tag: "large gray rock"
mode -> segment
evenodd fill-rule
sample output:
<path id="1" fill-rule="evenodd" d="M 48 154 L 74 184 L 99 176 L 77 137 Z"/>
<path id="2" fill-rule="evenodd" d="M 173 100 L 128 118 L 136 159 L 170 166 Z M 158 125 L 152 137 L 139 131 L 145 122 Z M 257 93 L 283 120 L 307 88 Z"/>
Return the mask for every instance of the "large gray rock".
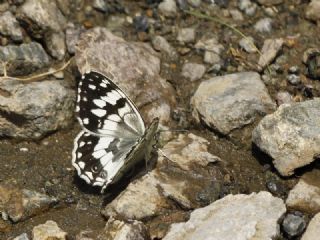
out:
<path id="1" fill-rule="evenodd" d="M 302 176 L 299 181 L 289 193 L 286 203 L 287 206 L 293 209 L 298 210 L 312 214 L 320 212 L 320 170 L 314 170 L 307 173 Z"/>
<path id="2" fill-rule="evenodd" d="M 56 59 L 61 60 L 64 58 L 66 51 L 65 36 L 64 31 L 67 25 L 66 19 L 62 13 L 57 5 L 56 1 L 46 0 L 26 0 L 18 9 L 17 14 L 17 18 L 26 26 L 25 29 L 35 38 L 42 39 L 44 36 L 44 41 L 45 45 L 48 50 L 49 54 Z"/>
<path id="3" fill-rule="evenodd" d="M 279 228 L 278 221 L 286 211 L 286 207 L 281 199 L 274 197 L 269 192 L 261 192 L 259 193 L 253 193 L 249 195 L 245 195 L 241 194 L 237 195 L 229 195 L 213 203 L 206 207 L 194 210 L 191 214 L 190 219 L 184 223 L 173 224 L 163 240 L 191 240 L 195 239 L 200 240 L 235 240 L 233 239 L 242 240 L 266 240 L 275 239 L 279 234 Z"/>
<path id="4" fill-rule="evenodd" d="M 160 60 L 156 52 L 147 44 L 135 42 L 126 42 L 125 40 L 114 35 L 106 29 L 98 27 L 84 33 L 78 43 L 75 58 L 79 69 L 81 73 L 94 69 L 104 74 L 120 85 L 126 94 L 134 101 L 137 106 L 145 106 L 141 110 L 147 120 L 150 120 L 155 117 L 160 117 L 161 123 L 169 122 L 171 107 L 175 105 L 175 99 L 172 87 L 164 80 L 160 76 Z"/>
<path id="5" fill-rule="evenodd" d="M 115 217 L 120 216 L 129 219 L 135 219 L 140 220 L 156 216 L 175 207 L 169 204 L 173 201 L 185 209 L 190 209 L 198 207 L 203 203 L 198 202 L 197 196 L 208 197 L 209 201 L 215 199 L 219 193 L 212 185 L 212 180 L 221 181 L 217 176 L 208 171 L 208 164 L 219 159 L 211 154 L 207 150 L 209 143 L 208 141 L 192 134 L 181 134 L 177 139 L 173 139 L 167 144 L 163 148 L 157 163 L 157 168 L 141 178 L 134 181 L 116 198 L 103 209 L 103 215 L 107 217 Z M 141 199 L 149 199 L 146 201 L 141 201 Z M 171 159 L 169 164 L 167 158 Z M 161 156 L 162 152 L 165 156 Z M 192 152 L 192 157 L 189 153 Z M 207 195 L 203 194 L 205 191 Z"/>
<path id="6" fill-rule="evenodd" d="M 75 97 L 74 91 L 64 86 L 63 82 L 55 80 L 49 80 L 38 82 L 22 83 L 24 82 L 8 79 L 0 81 L 0 87 L 3 94 L 0 94 L 0 136 L 7 136 L 16 138 L 37 139 L 42 137 L 51 132 L 67 126 L 73 121 L 73 117 Z"/>
<path id="7" fill-rule="evenodd" d="M 265 114 L 275 109 L 275 105 L 272 101 L 263 82 L 262 81 L 259 74 L 254 72 L 244 72 L 215 77 L 201 83 L 191 100 L 191 102 L 193 109 L 193 115 L 198 121 L 202 121 L 207 125 L 225 135 L 229 134 L 232 130 L 240 128 L 253 122 L 257 117 Z"/>
<path id="8" fill-rule="evenodd" d="M 33 37 L 37 38 L 41 38 L 45 33 L 51 32 L 55 32 L 57 33 L 63 31 L 66 26 L 66 20 L 64 16 L 56 4 L 56 1 L 46 0 L 26 0 L 18 9 L 17 14 L 17 18 L 21 21 L 26 25 L 26 29 L 31 33 Z"/>
<path id="9" fill-rule="evenodd" d="M 320 234 L 320 212 L 313 217 L 309 223 L 309 224 L 306 230 L 301 239 L 302 240 L 315 240 L 319 238 Z"/>
<path id="10" fill-rule="evenodd" d="M 7 63 L 6 68 L 8 75 L 12 76 L 17 75 L 25 75 L 33 72 L 44 67 L 48 66 L 50 62 L 50 58 L 49 57 L 40 44 L 35 42 L 33 42 L 26 44 L 22 44 L 18 46 L 14 45 L 2 46 L 0 48 L 0 61 Z M 4 72 L 3 65 L 0 65 L 0 73 L 2 76 Z"/>
<path id="11" fill-rule="evenodd" d="M 23 39 L 23 35 L 22 30 L 18 22 L 11 12 L 10 11 L 6 11 L 0 15 L 0 31 L 1 35 L 8 36 L 14 41 L 21 42 Z"/>
<path id="12" fill-rule="evenodd" d="M 262 120 L 254 130 L 252 136 L 252 141 L 263 151 L 272 157 L 275 167 L 281 175 L 286 176 L 292 175 L 295 169 L 306 165 L 315 160 L 315 157 L 320 155 L 320 98 L 316 98 L 316 99 L 299 103 L 295 103 L 290 105 L 286 104 L 281 105 L 276 112 L 265 117 Z"/>
<path id="13" fill-rule="evenodd" d="M 0 185 L 0 211 L 4 217 L 5 214 L 12 222 L 19 222 L 27 219 L 38 214 L 46 211 L 57 203 L 57 199 L 48 196 L 37 192 L 25 189 L 19 189 L 10 185 Z"/>

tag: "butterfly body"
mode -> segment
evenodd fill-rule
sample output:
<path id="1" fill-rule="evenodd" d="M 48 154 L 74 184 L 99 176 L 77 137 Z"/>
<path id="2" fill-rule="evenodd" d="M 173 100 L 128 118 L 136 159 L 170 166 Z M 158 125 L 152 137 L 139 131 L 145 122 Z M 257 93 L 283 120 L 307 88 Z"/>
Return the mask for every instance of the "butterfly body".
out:
<path id="1" fill-rule="evenodd" d="M 154 119 L 147 129 L 137 108 L 125 93 L 114 83 L 109 78 L 98 72 L 92 71 L 83 75 L 83 79 L 79 82 L 78 93 L 78 97 L 76 111 L 79 115 L 78 120 L 83 129 L 75 139 L 72 157 L 72 164 L 76 169 L 79 176 L 92 186 L 100 186 L 103 192 L 109 185 L 117 181 L 131 168 L 140 161 L 144 159 L 148 160 L 155 138 L 158 126 L 158 119 Z"/>

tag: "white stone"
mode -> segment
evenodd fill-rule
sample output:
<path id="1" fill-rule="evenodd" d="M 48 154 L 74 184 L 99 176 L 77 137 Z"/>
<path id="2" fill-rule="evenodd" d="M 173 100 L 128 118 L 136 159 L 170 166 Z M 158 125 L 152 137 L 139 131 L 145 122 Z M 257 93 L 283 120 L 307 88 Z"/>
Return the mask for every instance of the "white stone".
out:
<path id="1" fill-rule="evenodd" d="M 261 192 L 248 195 L 239 194 L 237 195 L 229 195 L 213 203 L 206 207 L 194 210 L 191 214 L 190 219 L 184 223 L 177 223 L 172 225 L 163 240 L 222 240 L 266 240 L 275 239 L 279 234 L 279 227 L 278 222 L 282 216 L 287 211 L 282 199 L 274 197 L 268 192 Z"/>
<path id="2" fill-rule="evenodd" d="M 67 234 L 67 233 L 61 230 L 58 226 L 56 222 L 50 220 L 45 223 L 46 224 L 41 224 L 37 226 L 34 227 L 32 231 L 33 238 L 31 239 L 36 240 L 53 240 L 51 239 L 58 240 L 66 240 Z"/>
<path id="3" fill-rule="evenodd" d="M 182 68 L 182 70 L 181 75 L 185 78 L 189 79 L 191 81 L 195 81 L 201 79 L 205 73 L 206 69 L 204 65 L 195 63 L 185 63 Z"/>
<path id="4" fill-rule="evenodd" d="M 190 43 L 195 41 L 195 29 L 193 28 L 182 28 L 178 30 L 178 33 L 177 40 L 184 43 Z"/>
<path id="5" fill-rule="evenodd" d="M 289 176 L 293 174 L 295 169 L 305 166 L 316 160 L 316 156 L 320 156 L 320 125 L 319 121 L 320 117 L 320 98 L 313 98 L 315 99 L 302 102 L 289 104 L 282 104 L 275 112 L 264 117 L 259 123 L 252 133 L 252 141 L 264 152 L 273 158 L 273 163 L 275 167 L 282 176 Z"/>
<path id="6" fill-rule="evenodd" d="M 313 170 L 312 172 L 306 173 L 289 193 L 286 203 L 288 207 L 305 212 L 316 213 L 320 211 L 320 170 Z"/>
<path id="7" fill-rule="evenodd" d="M 176 3 L 175 0 L 163 0 L 158 6 L 158 8 L 159 12 L 163 14 L 164 16 L 169 17 L 174 17 L 176 15 L 177 9 Z"/>
<path id="8" fill-rule="evenodd" d="M 302 240 L 314 240 L 319 239 L 320 233 L 320 212 L 313 217 L 309 223 L 309 224 L 306 230 L 301 239 Z"/>
<path id="9" fill-rule="evenodd" d="M 259 59 L 258 64 L 259 68 L 262 69 L 272 62 L 274 60 L 278 53 L 282 48 L 284 42 L 285 41 L 281 38 L 277 39 L 266 39 L 264 42 L 264 44 L 261 50 L 261 54 L 262 54 Z"/>

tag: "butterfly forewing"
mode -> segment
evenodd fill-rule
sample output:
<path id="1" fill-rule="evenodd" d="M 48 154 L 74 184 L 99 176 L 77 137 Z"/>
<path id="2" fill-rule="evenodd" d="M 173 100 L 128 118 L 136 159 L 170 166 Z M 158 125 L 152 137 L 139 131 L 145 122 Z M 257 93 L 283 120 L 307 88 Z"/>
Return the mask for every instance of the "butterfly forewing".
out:
<path id="1" fill-rule="evenodd" d="M 79 121 L 82 126 L 89 131 L 97 134 L 117 136 L 117 137 L 136 138 L 144 134 L 145 128 L 144 123 L 137 109 L 128 97 L 123 93 L 119 87 L 115 85 L 112 81 L 105 76 L 97 72 L 91 71 L 91 72 L 84 74 L 82 79 L 79 84 L 77 106 L 76 110 L 79 114 Z"/>

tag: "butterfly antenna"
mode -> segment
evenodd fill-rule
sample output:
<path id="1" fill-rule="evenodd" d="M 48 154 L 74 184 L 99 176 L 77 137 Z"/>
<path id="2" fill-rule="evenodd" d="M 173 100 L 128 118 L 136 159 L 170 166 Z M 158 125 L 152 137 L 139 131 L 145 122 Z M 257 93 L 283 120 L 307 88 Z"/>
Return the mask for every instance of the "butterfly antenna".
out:
<path id="1" fill-rule="evenodd" d="M 158 151 L 166 158 L 172 162 L 174 162 L 162 151 L 159 147 Z"/>
<path id="2" fill-rule="evenodd" d="M 188 130 L 180 129 L 175 129 L 169 130 L 171 129 L 165 130 L 167 129 L 160 129 L 162 130 L 158 130 L 158 132 L 190 132 Z"/>

